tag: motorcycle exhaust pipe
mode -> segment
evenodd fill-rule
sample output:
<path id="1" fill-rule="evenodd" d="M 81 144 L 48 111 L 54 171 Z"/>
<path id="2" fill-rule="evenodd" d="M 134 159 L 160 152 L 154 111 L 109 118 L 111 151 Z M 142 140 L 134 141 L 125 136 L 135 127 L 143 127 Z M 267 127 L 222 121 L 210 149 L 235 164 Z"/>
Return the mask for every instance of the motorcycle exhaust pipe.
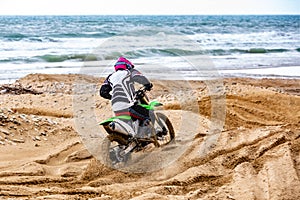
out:
<path id="1" fill-rule="evenodd" d="M 108 126 L 112 131 L 120 133 L 125 135 L 129 135 L 133 136 L 135 132 L 134 131 L 131 126 L 127 123 L 123 121 L 119 120 L 114 120 L 116 121 L 111 122 Z"/>

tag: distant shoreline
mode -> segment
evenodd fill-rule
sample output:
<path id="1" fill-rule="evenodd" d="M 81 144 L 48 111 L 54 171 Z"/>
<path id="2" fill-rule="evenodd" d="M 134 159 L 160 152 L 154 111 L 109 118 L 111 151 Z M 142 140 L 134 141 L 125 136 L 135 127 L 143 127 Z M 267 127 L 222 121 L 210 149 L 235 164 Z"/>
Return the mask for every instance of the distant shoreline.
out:
<path id="1" fill-rule="evenodd" d="M 234 78 L 238 78 L 245 79 L 243 78 L 258 79 L 256 80 L 263 79 L 291 79 L 300 80 L 300 66 L 291 66 L 289 67 L 274 67 L 258 69 L 257 68 L 249 69 L 233 69 L 225 70 L 227 69 L 218 70 L 214 73 L 216 76 L 211 78 L 227 79 Z M 0 77 L 0 85 L 5 84 L 12 84 L 16 81 L 25 77 L 29 75 L 38 74 L 52 74 L 53 76 L 58 75 L 86 75 L 79 72 L 79 69 L 70 68 L 74 72 L 56 73 L 54 70 L 54 74 L 50 69 L 43 70 L 36 73 L 32 72 L 33 73 L 23 74 L 22 76 L 14 78 L 10 78 Z M 165 72 L 154 74 L 150 72 L 148 73 L 143 71 L 141 67 L 141 71 L 152 79 L 169 80 L 193 80 L 198 81 L 205 80 L 209 80 L 210 78 L 202 76 L 197 77 L 196 73 L 193 77 L 191 73 L 190 76 L 180 76 L 183 77 L 179 79 L 173 78 L 168 78 L 168 72 Z M 95 74 L 95 78 L 101 78 L 105 77 L 109 74 Z M 201 72 L 197 73 L 201 76 Z"/>

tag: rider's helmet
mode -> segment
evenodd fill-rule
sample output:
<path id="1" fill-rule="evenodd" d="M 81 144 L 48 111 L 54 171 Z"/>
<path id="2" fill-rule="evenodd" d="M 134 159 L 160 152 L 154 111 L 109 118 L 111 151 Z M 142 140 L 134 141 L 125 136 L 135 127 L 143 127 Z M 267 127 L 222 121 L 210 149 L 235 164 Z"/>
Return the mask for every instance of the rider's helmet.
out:
<path id="1" fill-rule="evenodd" d="M 117 61 L 115 65 L 114 64 L 115 71 L 119 70 L 120 69 L 126 70 L 126 69 L 130 70 L 130 69 L 134 68 L 134 66 L 130 61 L 123 57 L 120 57 Z"/>

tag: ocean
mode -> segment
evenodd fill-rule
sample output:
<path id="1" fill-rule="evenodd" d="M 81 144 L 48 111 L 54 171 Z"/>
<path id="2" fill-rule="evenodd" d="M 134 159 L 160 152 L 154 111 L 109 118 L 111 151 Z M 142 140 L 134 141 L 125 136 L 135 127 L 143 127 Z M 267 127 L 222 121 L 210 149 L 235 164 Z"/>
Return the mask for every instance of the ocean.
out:
<path id="1" fill-rule="evenodd" d="M 211 76 L 230 77 L 253 77 L 260 78 L 265 77 L 300 78 L 300 15 L 284 15 L 256 16 L 252 15 L 232 16 L 212 16 L 189 16 L 0 16 L 0 83 L 10 83 L 30 73 L 85 73 L 103 77 L 113 71 L 113 65 L 117 58 L 122 55 L 131 60 L 139 70 L 153 78 L 176 78 L 179 73 L 181 78 L 194 79 L 205 79 Z"/>

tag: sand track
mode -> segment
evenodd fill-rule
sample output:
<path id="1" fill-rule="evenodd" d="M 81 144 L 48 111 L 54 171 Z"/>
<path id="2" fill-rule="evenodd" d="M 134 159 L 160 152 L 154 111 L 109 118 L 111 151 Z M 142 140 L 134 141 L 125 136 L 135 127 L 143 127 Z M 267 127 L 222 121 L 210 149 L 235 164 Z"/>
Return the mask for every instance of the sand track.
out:
<path id="1" fill-rule="evenodd" d="M 158 155 L 177 149 L 179 158 L 160 169 L 145 173 L 130 173 L 108 168 L 97 160 L 90 153 L 76 131 L 73 118 L 71 87 L 76 77 L 65 75 L 38 75 L 27 76 L 19 81 L 23 87 L 36 89 L 42 94 L 1 94 L 0 131 L 0 199 L 151 199 L 260 199 L 265 200 L 300 199 L 300 112 L 299 108 L 300 98 L 297 92 L 299 88 L 299 81 L 264 80 L 260 82 L 250 79 L 231 79 L 225 80 L 226 95 L 226 113 L 225 126 L 213 148 L 205 154 L 201 153 L 201 145 L 210 138 L 211 98 L 206 91 L 204 82 L 190 82 L 195 89 L 196 101 L 188 100 L 179 102 L 176 98 L 177 93 L 166 95 L 160 92 L 165 88 L 160 81 L 157 90 L 153 89 L 153 95 L 165 104 L 166 113 L 173 123 L 177 133 L 176 142 L 166 149 L 156 149 Z M 95 114 L 102 119 L 111 116 L 108 102 L 95 96 Z M 84 79 L 95 83 L 98 87 L 99 83 L 97 79 L 84 77 Z M 178 90 L 183 86 L 172 83 Z M 59 85 L 57 94 L 52 92 Z M 181 119 L 190 119 L 183 123 Z M 195 123 L 200 125 L 195 129 Z M 63 93 L 65 87 L 67 92 Z"/>

